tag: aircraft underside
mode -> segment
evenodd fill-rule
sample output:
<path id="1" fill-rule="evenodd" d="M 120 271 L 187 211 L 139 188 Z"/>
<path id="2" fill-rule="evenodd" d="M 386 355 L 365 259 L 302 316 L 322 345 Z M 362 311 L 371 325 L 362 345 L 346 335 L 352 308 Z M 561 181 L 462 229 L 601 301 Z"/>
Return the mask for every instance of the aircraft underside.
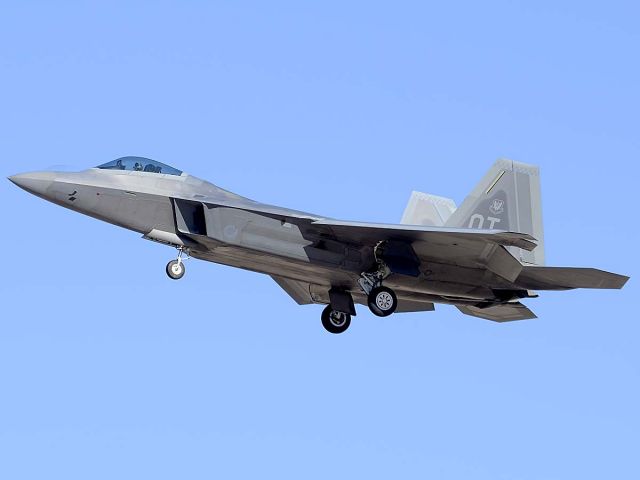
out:
<path id="1" fill-rule="evenodd" d="M 413 276 L 392 273 L 386 264 L 380 260 L 366 269 L 362 267 L 348 269 L 334 265 L 323 265 L 225 244 L 204 236 L 191 236 L 192 240 L 200 246 L 188 248 L 191 257 L 269 275 L 299 304 L 327 304 L 322 316 L 323 324 L 330 333 L 340 333 L 348 328 L 352 315 L 356 315 L 355 304 L 367 305 L 374 315 L 384 317 L 396 312 L 423 312 L 435 310 L 434 303 L 455 305 L 459 308 L 486 308 L 511 302 L 516 299 L 528 296 L 527 292 L 505 283 L 497 278 L 492 279 L 502 289 L 493 290 L 485 285 L 488 278 L 486 271 L 480 268 L 473 269 L 433 263 L 432 268 L 447 273 L 439 276 L 427 268 L 423 269 L 431 279 L 425 278 L 425 273 Z M 181 253 L 176 260 L 172 260 L 167 266 L 167 272 L 170 278 L 181 279 L 185 272 L 183 257 Z M 485 284 L 471 284 L 452 281 L 456 278 L 485 279 Z M 517 311 L 519 318 L 525 315 L 530 319 L 532 314 L 528 311 Z M 474 314 L 471 310 L 464 313 Z"/>

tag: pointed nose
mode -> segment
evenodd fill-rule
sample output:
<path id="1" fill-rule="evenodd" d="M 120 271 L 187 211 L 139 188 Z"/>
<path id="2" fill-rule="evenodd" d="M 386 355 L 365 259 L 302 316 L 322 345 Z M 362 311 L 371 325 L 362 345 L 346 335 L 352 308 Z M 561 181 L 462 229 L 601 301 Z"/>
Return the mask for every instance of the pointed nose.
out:
<path id="1" fill-rule="evenodd" d="M 30 173 L 21 174 L 8 177 L 9 180 L 21 188 L 37 196 L 46 197 L 47 191 L 54 181 L 55 177 L 55 172 L 32 172 Z"/>

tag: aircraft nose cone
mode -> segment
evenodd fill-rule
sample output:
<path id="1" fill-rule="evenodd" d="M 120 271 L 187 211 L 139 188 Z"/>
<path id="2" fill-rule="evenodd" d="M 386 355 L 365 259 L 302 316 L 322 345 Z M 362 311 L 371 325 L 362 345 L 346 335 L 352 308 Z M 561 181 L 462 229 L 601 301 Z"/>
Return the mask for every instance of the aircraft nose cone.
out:
<path id="1" fill-rule="evenodd" d="M 32 172 L 30 173 L 20 174 L 8 177 L 9 180 L 21 188 L 35 195 L 41 196 L 45 196 L 49 187 L 51 186 L 55 178 L 55 172 Z"/>

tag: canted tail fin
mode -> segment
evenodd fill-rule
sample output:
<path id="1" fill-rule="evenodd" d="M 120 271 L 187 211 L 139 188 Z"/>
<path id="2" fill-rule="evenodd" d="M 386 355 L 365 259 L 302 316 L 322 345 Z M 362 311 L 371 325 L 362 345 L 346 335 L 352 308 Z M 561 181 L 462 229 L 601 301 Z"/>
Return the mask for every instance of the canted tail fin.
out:
<path id="1" fill-rule="evenodd" d="M 414 225 L 435 226 L 439 227 L 444 226 L 456 209 L 456 205 L 453 200 L 443 197 L 421 192 L 413 191 L 404 212 L 401 220 L 401 224 L 408 225 Z"/>
<path id="2" fill-rule="evenodd" d="M 539 171 L 539 167 L 500 158 L 491 168 L 461 205 L 444 224 L 448 227 L 480 229 L 494 229 L 529 234 L 536 238 L 538 245 L 532 252 L 514 247 L 509 247 L 510 252 L 523 263 L 537 265 L 544 265 L 544 248 Z"/>

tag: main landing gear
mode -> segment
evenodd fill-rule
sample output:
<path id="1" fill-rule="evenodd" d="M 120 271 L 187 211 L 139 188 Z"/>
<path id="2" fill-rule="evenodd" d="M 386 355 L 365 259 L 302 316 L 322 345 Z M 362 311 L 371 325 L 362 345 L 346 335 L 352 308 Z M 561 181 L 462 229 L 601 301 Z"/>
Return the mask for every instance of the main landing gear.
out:
<path id="1" fill-rule="evenodd" d="M 384 247 L 384 242 L 379 242 L 374 249 L 374 256 L 376 260 L 377 267 L 375 271 L 371 272 L 363 272 L 358 282 L 364 293 L 367 294 L 367 304 L 372 313 L 377 316 L 384 317 L 391 315 L 396 310 L 398 303 L 395 293 L 389 288 L 382 285 L 383 280 L 387 278 L 392 272 L 381 257 L 381 251 Z"/>
<path id="2" fill-rule="evenodd" d="M 351 321 L 351 315 L 346 313 L 337 311 L 332 309 L 331 305 L 327 305 L 323 311 L 321 317 L 323 327 L 329 332 L 335 334 L 343 333 L 345 331 L 349 328 Z"/>
<path id="3" fill-rule="evenodd" d="M 358 283 L 363 291 L 367 296 L 367 303 L 369 308 L 374 315 L 381 317 L 389 316 L 396 311 L 398 304 L 396 293 L 391 289 L 381 284 L 392 272 L 382 258 L 381 252 L 384 247 L 384 242 L 380 242 L 374 249 L 374 256 L 376 260 L 376 270 L 361 273 Z M 331 304 L 327 305 L 323 311 L 321 317 L 324 328 L 331 333 L 338 334 L 347 330 L 351 321 L 351 315 L 345 312 L 349 311 L 354 314 L 353 301 L 349 292 L 341 292 L 347 296 L 350 307 L 342 301 L 333 289 L 329 292 L 331 299 Z M 335 298 L 331 297 L 333 291 Z"/>
<path id="4" fill-rule="evenodd" d="M 382 286 L 377 286 L 369 292 L 367 300 L 368 306 L 372 313 L 383 318 L 390 315 L 397 309 L 397 299 L 395 293 L 390 288 Z"/>
<path id="5" fill-rule="evenodd" d="M 380 317 L 385 317 L 390 315 L 397 309 L 397 299 L 395 293 L 390 288 L 379 285 L 370 290 L 368 297 L 368 305 L 371 312 Z M 351 315 L 347 313 L 334 309 L 331 304 L 325 307 L 322 313 L 321 318 L 323 327 L 329 332 L 335 334 L 343 333 L 349 328 L 351 321 Z"/>
<path id="6" fill-rule="evenodd" d="M 183 256 L 186 253 L 188 257 L 188 251 L 183 247 L 177 247 L 178 252 L 177 259 L 169 262 L 166 267 L 166 272 L 169 277 L 174 280 L 180 280 L 184 275 L 186 270 L 185 268 Z"/>

